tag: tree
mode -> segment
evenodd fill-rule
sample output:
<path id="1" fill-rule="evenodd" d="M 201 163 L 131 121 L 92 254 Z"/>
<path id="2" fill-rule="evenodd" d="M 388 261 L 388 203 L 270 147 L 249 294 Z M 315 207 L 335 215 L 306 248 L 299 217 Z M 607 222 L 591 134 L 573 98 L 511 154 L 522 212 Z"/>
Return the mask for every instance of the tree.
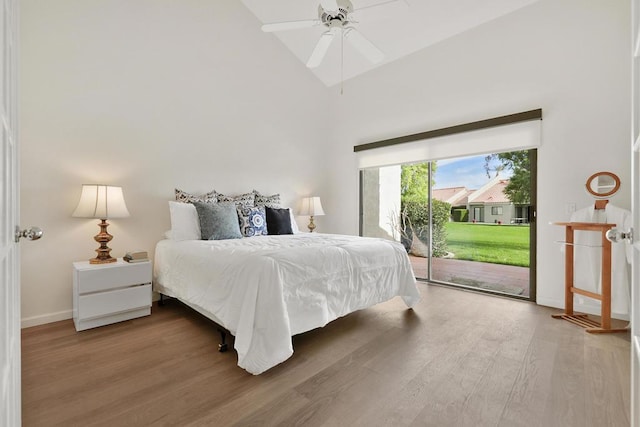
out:
<path id="1" fill-rule="evenodd" d="M 398 226 L 403 244 L 411 254 L 424 257 L 428 256 L 429 240 L 430 208 L 428 198 L 429 181 L 428 168 L 428 162 L 415 164 L 403 165 L 401 169 L 401 211 Z M 433 225 L 432 229 L 433 237 L 431 249 L 433 255 L 437 257 L 447 254 L 445 224 L 449 221 L 451 205 L 434 199 L 432 205 Z M 435 160 L 432 164 L 432 175 L 435 175 L 436 163 Z M 435 184 L 432 180 L 431 185 Z"/>
<path id="2" fill-rule="evenodd" d="M 403 205 L 410 201 L 426 203 L 428 192 L 428 163 L 417 163 L 419 164 L 403 165 L 401 169 L 401 201 Z"/>
<path id="3" fill-rule="evenodd" d="M 401 172 L 401 202 L 403 205 L 408 202 L 418 202 L 427 203 L 428 199 L 429 176 L 428 175 L 428 162 L 420 163 L 406 165 L 402 165 Z M 436 164 L 435 160 L 432 164 L 432 175 L 435 175 L 436 168 Z M 436 183 L 432 181 L 433 186 Z"/>
<path id="4" fill-rule="evenodd" d="M 511 152 L 491 154 L 485 157 L 485 170 L 489 178 L 491 170 L 509 170 L 513 173 L 508 184 L 505 188 L 504 192 L 507 197 L 512 203 L 525 205 L 530 203 L 531 198 L 530 171 L 530 163 L 528 150 L 523 150 Z M 501 163 L 496 169 L 491 168 L 491 160 L 496 160 Z"/>

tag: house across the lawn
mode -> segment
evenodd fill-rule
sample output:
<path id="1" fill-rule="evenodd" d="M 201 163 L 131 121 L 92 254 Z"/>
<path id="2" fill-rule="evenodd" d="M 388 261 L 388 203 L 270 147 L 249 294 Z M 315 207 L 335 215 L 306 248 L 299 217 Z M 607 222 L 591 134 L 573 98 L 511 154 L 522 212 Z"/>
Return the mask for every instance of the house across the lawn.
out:
<path id="1" fill-rule="evenodd" d="M 496 176 L 479 189 L 475 190 L 470 190 L 465 187 L 452 187 L 432 190 L 432 198 L 451 204 L 452 218 L 459 218 L 463 221 L 488 223 L 517 224 L 528 223 L 529 205 L 515 205 L 509 200 L 504 191 L 510 180 Z M 457 210 L 467 210 L 467 215 L 458 215 L 453 212 Z"/>

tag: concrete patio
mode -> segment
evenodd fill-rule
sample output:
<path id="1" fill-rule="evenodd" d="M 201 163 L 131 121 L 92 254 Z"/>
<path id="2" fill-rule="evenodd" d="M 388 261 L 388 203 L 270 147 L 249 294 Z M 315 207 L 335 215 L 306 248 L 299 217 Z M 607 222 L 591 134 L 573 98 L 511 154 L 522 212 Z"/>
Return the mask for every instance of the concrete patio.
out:
<path id="1" fill-rule="evenodd" d="M 433 258 L 432 265 L 432 280 L 497 291 L 513 295 L 529 297 L 529 268 L 489 263 L 443 258 Z M 427 278 L 427 259 L 410 255 L 411 264 L 416 278 Z"/>

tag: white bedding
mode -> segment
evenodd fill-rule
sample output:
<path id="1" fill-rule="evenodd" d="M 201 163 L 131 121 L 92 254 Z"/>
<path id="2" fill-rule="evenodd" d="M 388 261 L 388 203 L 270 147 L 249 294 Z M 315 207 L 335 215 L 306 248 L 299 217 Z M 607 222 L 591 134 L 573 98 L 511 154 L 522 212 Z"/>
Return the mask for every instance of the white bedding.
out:
<path id="1" fill-rule="evenodd" d="M 154 264 L 154 289 L 166 295 L 173 296 L 206 313 L 235 336 L 234 346 L 238 354 L 238 365 L 253 374 L 259 374 L 289 358 L 293 353 L 291 336 L 320 327 L 337 318 L 401 295 L 409 308 L 416 304 L 420 297 L 406 251 L 401 244 L 387 240 L 340 235 L 302 233 L 293 235 L 261 236 L 239 239 L 210 241 L 196 240 L 185 241 L 163 240 L 156 245 Z"/>

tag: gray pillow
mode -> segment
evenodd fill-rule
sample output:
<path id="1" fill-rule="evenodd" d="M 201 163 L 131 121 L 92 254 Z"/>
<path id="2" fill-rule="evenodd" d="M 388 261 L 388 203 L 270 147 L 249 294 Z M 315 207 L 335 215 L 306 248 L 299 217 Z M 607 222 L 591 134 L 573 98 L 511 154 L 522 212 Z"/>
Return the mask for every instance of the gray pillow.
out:
<path id="1" fill-rule="evenodd" d="M 193 202 L 196 208 L 200 222 L 201 236 L 203 240 L 237 239 L 242 237 L 240 230 L 238 217 L 235 205 L 231 203 L 224 203 L 210 204 L 195 201 L 197 202 Z"/>

